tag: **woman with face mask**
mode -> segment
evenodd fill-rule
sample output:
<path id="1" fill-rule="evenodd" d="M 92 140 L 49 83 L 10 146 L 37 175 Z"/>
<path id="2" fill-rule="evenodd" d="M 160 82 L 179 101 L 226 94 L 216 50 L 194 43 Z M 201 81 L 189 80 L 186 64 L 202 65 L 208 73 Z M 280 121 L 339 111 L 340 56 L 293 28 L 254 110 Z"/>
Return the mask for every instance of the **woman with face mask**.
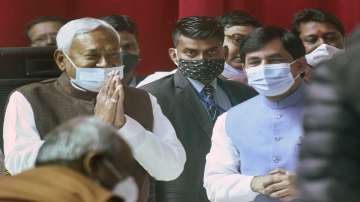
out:
<path id="1" fill-rule="evenodd" d="M 138 187 L 134 179 L 131 174 L 134 163 L 130 149 L 126 143 L 118 137 L 114 128 L 93 117 L 86 118 L 76 118 L 58 127 L 47 135 L 44 143 L 39 151 L 36 161 L 36 167 L 30 170 L 11 177 L 4 177 L 0 178 L 0 201 L 11 201 L 63 202 L 136 202 L 138 197 Z"/>

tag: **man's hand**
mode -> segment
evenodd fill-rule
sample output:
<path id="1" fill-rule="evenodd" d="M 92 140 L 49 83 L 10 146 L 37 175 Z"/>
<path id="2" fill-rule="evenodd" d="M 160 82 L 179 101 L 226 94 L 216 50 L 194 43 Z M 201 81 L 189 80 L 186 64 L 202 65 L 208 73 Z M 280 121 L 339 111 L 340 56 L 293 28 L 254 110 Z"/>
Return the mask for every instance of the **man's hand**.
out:
<path id="1" fill-rule="evenodd" d="M 123 85 L 121 83 L 118 87 L 118 98 L 115 115 L 114 126 L 117 128 L 121 128 L 125 123 L 126 122 L 124 108 L 124 102 L 125 94 L 123 89 Z"/>
<path id="2" fill-rule="evenodd" d="M 119 76 L 113 73 L 105 82 L 105 84 L 101 89 L 97 96 L 97 100 L 94 111 L 95 116 L 99 118 L 103 121 L 110 124 L 114 125 L 116 113 L 116 109 L 118 104 L 118 102 L 120 99 L 119 94 L 120 96 L 120 89 L 122 92 L 122 87 Z M 122 94 L 124 94 L 123 91 Z M 122 100 L 123 102 L 123 97 Z"/>
<path id="3" fill-rule="evenodd" d="M 285 170 L 281 169 L 277 169 L 275 170 L 270 172 L 271 177 L 272 176 L 277 176 L 277 181 L 281 181 L 280 182 L 272 183 L 265 186 L 265 190 L 264 191 L 265 195 L 269 195 L 271 197 L 276 198 L 282 201 L 291 201 L 297 198 L 298 197 L 298 193 L 296 185 L 296 175 Z"/>
<path id="4" fill-rule="evenodd" d="M 276 174 L 274 175 L 256 176 L 252 179 L 251 184 L 251 189 L 255 192 L 257 192 L 266 195 L 265 188 L 270 185 L 273 184 L 281 182 L 280 177 L 280 175 L 276 175 Z"/>

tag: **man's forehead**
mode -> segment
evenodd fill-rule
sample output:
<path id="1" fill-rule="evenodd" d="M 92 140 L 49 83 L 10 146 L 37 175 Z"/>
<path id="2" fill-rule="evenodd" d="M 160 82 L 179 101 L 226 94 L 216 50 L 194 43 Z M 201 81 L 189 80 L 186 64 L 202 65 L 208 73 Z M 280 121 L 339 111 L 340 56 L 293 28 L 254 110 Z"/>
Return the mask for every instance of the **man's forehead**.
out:
<path id="1" fill-rule="evenodd" d="M 305 22 L 301 23 L 299 28 L 300 34 L 301 36 L 316 35 L 321 35 L 330 32 L 335 32 L 340 33 L 335 27 L 335 26 L 329 23 L 324 22 L 308 21 L 310 22 Z"/>
<path id="2" fill-rule="evenodd" d="M 277 55 L 281 56 L 284 58 L 289 58 L 293 57 L 291 55 L 284 47 L 281 40 L 279 39 L 274 39 L 266 44 L 265 46 L 260 49 L 256 51 L 251 52 L 246 54 L 246 59 L 254 57 L 265 58 L 270 56 Z"/>
<path id="3" fill-rule="evenodd" d="M 76 35 L 73 40 L 70 49 L 91 50 L 95 51 L 98 49 L 104 48 L 107 49 L 116 48 L 120 46 L 119 41 L 116 35 L 116 34 L 109 30 L 103 29 L 96 29 L 96 30 L 89 32 Z"/>
<path id="4" fill-rule="evenodd" d="M 216 38 L 200 39 L 194 39 L 181 35 L 178 40 L 178 44 L 177 47 L 184 49 L 186 48 L 191 49 L 207 49 L 217 47 L 221 47 L 222 45 L 222 41 L 218 41 L 220 40 Z"/>
<path id="5" fill-rule="evenodd" d="M 62 25 L 62 23 L 54 21 L 44 21 L 46 22 L 41 22 L 34 25 L 33 25 L 29 31 L 29 34 L 32 35 L 36 33 L 38 35 L 46 34 L 47 33 L 51 34 L 52 33 L 57 33 L 60 28 Z"/>
<path id="6" fill-rule="evenodd" d="M 225 28 L 225 35 L 229 35 L 238 34 L 247 35 L 254 31 L 256 28 L 250 25 L 247 26 L 243 25 L 234 25 L 236 26 L 232 26 L 228 28 Z"/>

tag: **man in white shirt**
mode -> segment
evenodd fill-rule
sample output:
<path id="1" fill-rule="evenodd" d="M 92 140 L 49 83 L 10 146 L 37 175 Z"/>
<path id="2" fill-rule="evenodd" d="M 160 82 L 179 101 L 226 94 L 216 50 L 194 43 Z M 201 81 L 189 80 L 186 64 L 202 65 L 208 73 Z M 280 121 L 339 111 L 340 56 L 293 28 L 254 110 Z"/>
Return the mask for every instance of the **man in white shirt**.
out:
<path id="1" fill-rule="evenodd" d="M 186 158 L 184 149 L 176 136 L 175 131 L 171 124 L 161 111 L 160 107 L 157 103 L 156 98 L 141 90 L 124 86 L 121 83 L 123 68 L 120 53 L 120 39 L 118 33 L 107 23 L 98 19 L 90 18 L 83 18 L 68 22 L 60 30 L 57 36 L 57 49 L 53 55 L 58 67 L 64 72 L 59 78 L 23 86 L 12 93 L 9 99 L 4 120 L 4 139 L 5 165 L 12 175 L 33 167 L 39 149 L 43 143 L 43 137 L 58 125 L 74 117 L 81 115 L 94 115 L 104 121 L 115 126 L 119 129 L 119 134 L 130 146 L 136 159 L 143 171 L 138 173 L 144 181 L 139 182 L 143 194 L 138 201 L 147 201 L 148 183 L 147 173 L 159 180 L 173 180 L 181 174 Z"/>

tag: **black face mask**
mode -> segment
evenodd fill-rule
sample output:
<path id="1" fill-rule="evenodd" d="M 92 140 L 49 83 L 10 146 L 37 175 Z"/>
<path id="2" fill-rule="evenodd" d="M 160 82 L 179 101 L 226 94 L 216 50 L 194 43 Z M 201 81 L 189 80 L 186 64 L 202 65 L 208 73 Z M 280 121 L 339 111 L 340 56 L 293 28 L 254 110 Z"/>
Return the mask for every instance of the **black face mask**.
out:
<path id="1" fill-rule="evenodd" d="M 128 75 L 128 73 L 135 69 L 139 62 L 139 55 L 133 54 L 126 52 L 121 52 L 121 55 L 123 63 L 125 67 L 124 68 L 124 76 Z"/>
<path id="2" fill-rule="evenodd" d="M 225 59 L 207 59 L 191 60 L 179 59 L 178 69 L 183 75 L 192 79 L 197 80 L 203 83 L 206 82 L 210 82 L 213 80 L 223 72 Z"/>

